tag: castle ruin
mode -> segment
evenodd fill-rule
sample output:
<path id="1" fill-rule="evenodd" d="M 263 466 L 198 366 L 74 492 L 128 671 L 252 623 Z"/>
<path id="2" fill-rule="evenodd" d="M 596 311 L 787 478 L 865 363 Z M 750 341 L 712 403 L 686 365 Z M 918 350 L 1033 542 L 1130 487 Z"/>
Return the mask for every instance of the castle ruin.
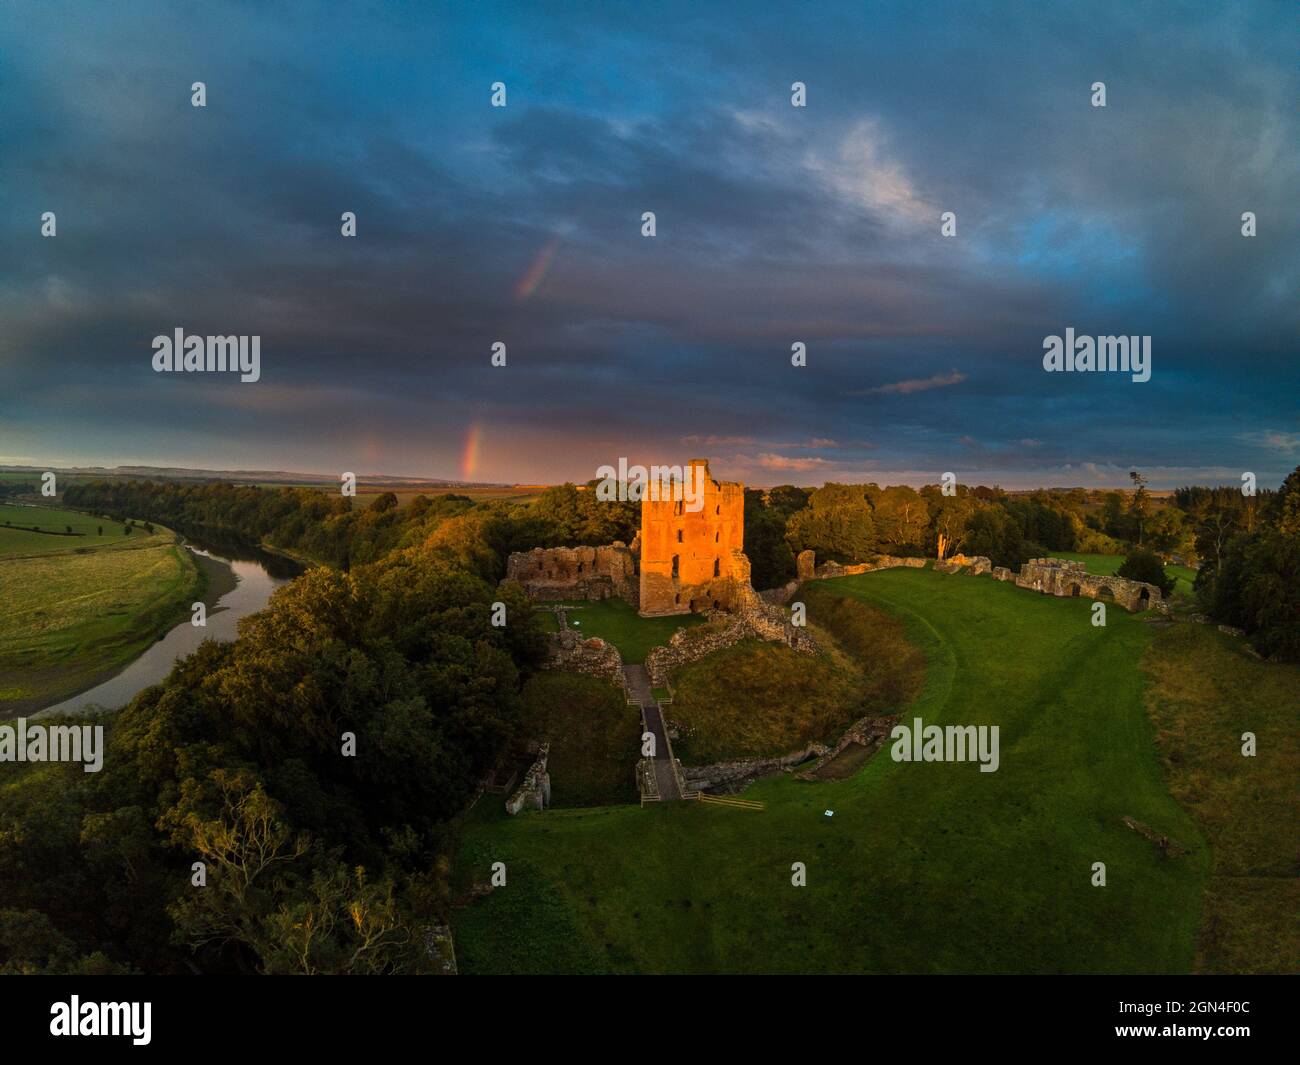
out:
<path id="1" fill-rule="evenodd" d="M 643 498 L 641 507 L 639 612 L 644 616 L 660 616 L 721 609 L 738 610 L 745 591 L 750 589 L 750 566 L 743 552 L 744 530 L 744 487 L 741 483 L 713 481 L 706 459 L 691 459 L 683 472 L 689 485 L 702 482 L 702 505 L 690 510 L 696 500 Z"/>
<path id="2" fill-rule="evenodd" d="M 545 601 L 622 598 L 647 617 L 727 610 L 735 613 L 752 607 L 757 597 L 750 584 L 750 564 L 744 553 L 744 487 L 741 483 L 714 481 L 706 459 L 691 459 L 682 472 L 693 491 L 699 484 L 699 495 L 687 498 L 642 498 L 640 531 L 630 547 L 618 541 L 607 546 L 542 548 L 510 554 L 507 564 L 507 579 L 519 582 L 531 598 Z"/>

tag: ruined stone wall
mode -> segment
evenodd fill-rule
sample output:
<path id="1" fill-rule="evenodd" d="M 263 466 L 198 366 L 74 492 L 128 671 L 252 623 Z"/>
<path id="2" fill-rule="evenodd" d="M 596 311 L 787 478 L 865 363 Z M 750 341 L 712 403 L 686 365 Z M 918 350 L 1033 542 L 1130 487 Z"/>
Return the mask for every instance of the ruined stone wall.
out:
<path id="1" fill-rule="evenodd" d="M 706 459 L 691 459 L 683 472 L 689 485 L 694 486 L 697 468 L 702 471 L 703 505 L 691 512 L 685 499 L 641 500 L 639 611 L 645 617 L 738 608 L 743 590 L 749 588 L 749 563 L 743 553 L 744 488 L 740 483 L 713 481 Z"/>
<path id="2" fill-rule="evenodd" d="M 626 684 L 621 656 L 615 647 L 598 637 L 583 638 L 571 629 L 553 635 L 545 664 L 546 668 L 584 673 L 609 680 L 626 692 Z"/>
<path id="3" fill-rule="evenodd" d="M 866 748 L 868 752 L 873 753 L 883 746 L 899 719 L 897 715 L 881 717 L 868 715 L 855 722 L 842 736 L 834 747 L 824 752 L 814 765 L 798 774 L 799 779 L 816 780 L 820 771 L 851 744 L 855 743 Z"/>
<path id="4" fill-rule="evenodd" d="M 800 581 L 841 577 L 897 567 L 923 568 L 928 560 L 921 558 L 901 557 L 882 555 L 869 562 L 857 563 L 846 566 L 832 561 L 815 566 L 815 553 L 811 550 L 806 550 L 800 553 L 796 561 Z"/>
<path id="5" fill-rule="evenodd" d="M 970 557 L 958 554 L 944 560 L 936 561 L 933 567 L 936 572 L 950 574 L 967 571 L 968 575 L 980 575 L 993 572 L 991 560 L 983 556 Z"/>
<path id="6" fill-rule="evenodd" d="M 805 549 L 799 553 L 796 559 L 797 581 L 801 582 L 815 579 L 815 552 L 810 549 Z"/>
<path id="7" fill-rule="evenodd" d="M 739 791 L 757 779 L 769 776 L 803 763 L 810 759 L 826 755 L 829 750 L 825 745 L 814 741 L 802 748 L 784 755 L 753 759 L 747 759 L 713 763 L 700 766 L 681 766 L 682 777 L 687 787 L 692 790 L 705 792 L 717 790 Z"/>
<path id="8" fill-rule="evenodd" d="M 540 745 L 537 758 L 527 772 L 518 789 L 506 800 L 505 807 L 508 813 L 514 817 L 524 808 L 543 810 L 550 805 L 551 797 L 550 779 L 547 770 L 549 743 L 545 742 Z"/>
<path id="9" fill-rule="evenodd" d="M 542 600 L 598 600 L 618 595 L 636 607 L 639 592 L 633 551 L 617 540 L 613 544 L 597 547 L 536 548 L 530 551 L 511 553 L 507 563 L 507 579 L 519 582 L 531 598 Z"/>
<path id="10" fill-rule="evenodd" d="M 1162 602 L 1162 593 L 1157 586 L 1114 576 L 1100 576 L 1088 574 L 1082 562 L 1053 558 L 1032 559 L 1021 567 L 1015 579 L 1016 586 L 1060 597 L 1079 596 L 1103 601 L 1112 600 L 1131 612 L 1139 612 Z"/>
<path id="11" fill-rule="evenodd" d="M 747 600 L 736 614 L 715 614 L 706 626 L 692 629 L 679 629 L 665 646 L 653 648 L 647 655 L 645 665 L 654 686 L 665 686 L 673 670 L 749 638 L 783 643 L 800 653 L 812 655 L 818 653 L 819 648 L 811 635 L 804 629 L 793 625 L 784 611 L 763 601 L 751 588 Z"/>

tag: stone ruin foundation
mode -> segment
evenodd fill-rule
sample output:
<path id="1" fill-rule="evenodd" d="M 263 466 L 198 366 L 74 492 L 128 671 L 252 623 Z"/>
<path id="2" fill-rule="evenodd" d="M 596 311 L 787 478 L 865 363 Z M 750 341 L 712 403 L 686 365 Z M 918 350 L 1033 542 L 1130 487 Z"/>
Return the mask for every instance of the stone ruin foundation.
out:
<path id="1" fill-rule="evenodd" d="M 598 600 L 616 596 L 637 607 L 639 590 L 634 551 L 619 540 L 609 545 L 597 547 L 582 546 L 577 547 L 537 548 L 530 551 L 511 553 L 508 559 L 506 579 L 519 582 L 530 598 L 541 600 Z"/>
<path id="2" fill-rule="evenodd" d="M 1112 601 L 1132 612 L 1139 612 L 1160 604 L 1163 598 L 1161 590 L 1156 586 L 1115 576 L 1100 576 L 1088 574 L 1082 562 L 1053 558 L 1032 559 L 1021 567 L 1015 579 L 1016 586 L 1059 597 L 1079 596 L 1102 601 Z"/>

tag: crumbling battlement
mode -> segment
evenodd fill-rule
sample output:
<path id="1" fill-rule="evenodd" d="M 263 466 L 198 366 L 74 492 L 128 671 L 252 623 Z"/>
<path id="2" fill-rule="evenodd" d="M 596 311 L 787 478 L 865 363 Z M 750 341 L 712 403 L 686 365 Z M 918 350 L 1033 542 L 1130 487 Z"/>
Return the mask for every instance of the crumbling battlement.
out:
<path id="1" fill-rule="evenodd" d="M 507 563 L 507 579 L 519 582 L 531 598 L 542 600 L 598 600 L 617 595 L 636 607 L 638 600 L 638 586 L 633 551 L 621 542 L 617 541 L 610 545 L 595 547 L 536 548 L 530 551 L 511 553 Z"/>

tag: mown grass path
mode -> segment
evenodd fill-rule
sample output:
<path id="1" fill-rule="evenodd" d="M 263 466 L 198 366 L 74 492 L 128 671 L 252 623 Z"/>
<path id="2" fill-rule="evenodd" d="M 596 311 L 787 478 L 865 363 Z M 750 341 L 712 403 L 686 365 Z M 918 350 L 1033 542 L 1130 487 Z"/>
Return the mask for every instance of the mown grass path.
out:
<path id="1" fill-rule="evenodd" d="M 927 687 L 905 715 L 933 724 L 997 725 L 1001 731 L 1001 768 L 985 775 L 974 763 L 895 763 L 885 749 L 848 780 L 810 784 L 783 775 L 760 782 L 744 794 L 768 805 L 762 813 L 691 804 L 556 811 L 507 818 L 497 805 L 481 803 L 465 826 L 456 873 L 462 885 L 485 881 L 492 861 L 507 863 L 508 885 L 456 913 L 457 952 L 464 972 L 1179 972 L 1191 970 L 1210 856 L 1204 839 L 1164 786 L 1144 708 L 1140 661 L 1152 635 L 1141 619 L 1112 608 L 1105 629 L 1091 626 L 1089 601 L 1043 597 L 988 579 L 895 569 L 828 582 L 834 589 L 897 613 L 927 656 Z M 1170 860 L 1119 820 L 1127 814 L 1192 848 L 1190 855 Z M 791 886 L 791 863 L 806 863 L 808 887 Z M 1106 863 L 1107 887 L 1091 887 L 1092 864 Z"/>

